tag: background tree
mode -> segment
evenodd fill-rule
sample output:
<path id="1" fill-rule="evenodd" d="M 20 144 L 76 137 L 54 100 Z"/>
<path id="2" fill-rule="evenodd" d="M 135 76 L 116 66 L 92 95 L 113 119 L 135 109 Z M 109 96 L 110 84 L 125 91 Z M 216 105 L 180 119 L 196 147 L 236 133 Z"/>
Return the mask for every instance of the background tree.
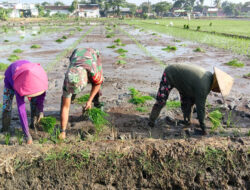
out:
<path id="1" fill-rule="evenodd" d="M 74 0 L 71 5 L 69 10 L 71 11 L 69 12 L 74 12 L 77 8 L 78 10 L 78 0 Z"/>
<path id="2" fill-rule="evenodd" d="M 140 10 L 141 8 L 142 10 L 143 15 L 144 13 L 148 13 L 149 11 L 149 7 L 151 6 L 150 1 L 148 5 L 148 2 L 144 2 L 139 6 Z"/>
<path id="3" fill-rule="evenodd" d="M 56 6 L 64 6 L 64 3 L 59 1 L 58 1 L 53 4 Z"/>
<path id="4" fill-rule="evenodd" d="M 10 12 L 12 11 L 9 9 L 0 8 L 0 20 L 7 20 Z"/>
<path id="5" fill-rule="evenodd" d="M 132 3 L 126 3 L 124 6 L 128 7 L 130 10 L 133 16 L 135 15 L 137 8 L 136 4 Z"/>
<path id="6" fill-rule="evenodd" d="M 44 5 L 36 4 L 36 7 L 38 9 L 38 12 L 40 17 L 44 17 L 46 13 L 45 8 L 44 7 L 45 5 L 43 6 Z M 46 6 L 47 6 L 47 5 Z"/>
<path id="7" fill-rule="evenodd" d="M 158 16 L 162 16 L 164 13 L 168 12 L 171 7 L 171 4 L 165 1 L 157 3 L 153 5 L 152 6 L 153 10 L 157 13 Z"/>

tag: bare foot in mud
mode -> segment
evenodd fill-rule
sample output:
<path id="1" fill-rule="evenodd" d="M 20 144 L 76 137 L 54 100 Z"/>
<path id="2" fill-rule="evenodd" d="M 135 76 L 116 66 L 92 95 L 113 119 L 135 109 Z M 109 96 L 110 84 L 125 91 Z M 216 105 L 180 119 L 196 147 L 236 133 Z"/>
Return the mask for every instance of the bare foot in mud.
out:
<path id="1" fill-rule="evenodd" d="M 59 136 L 60 141 L 61 140 L 64 140 L 66 137 L 66 132 L 61 132 Z"/>

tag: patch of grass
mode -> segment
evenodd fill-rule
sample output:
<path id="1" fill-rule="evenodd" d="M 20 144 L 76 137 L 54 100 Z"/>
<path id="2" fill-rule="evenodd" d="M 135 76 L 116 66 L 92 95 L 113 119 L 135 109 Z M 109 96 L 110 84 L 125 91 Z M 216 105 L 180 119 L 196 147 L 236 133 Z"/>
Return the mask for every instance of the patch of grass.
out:
<path id="1" fill-rule="evenodd" d="M 57 43 L 61 43 L 65 41 L 62 39 L 57 39 L 56 41 Z"/>
<path id="2" fill-rule="evenodd" d="M 176 51 L 177 49 L 177 47 L 175 46 L 167 46 L 166 48 L 162 48 L 162 50 L 167 51 Z"/>
<path id="3" fill-rule="evenodd" d="M 9 40 L 4 40 L 4 42 L 9 42 Z"/>
<path id="4" fill-rule="evenodd" d="M 226 159 L 226 153 L 219 149 L 218 149 L 211 147 L 207 146 L 209 147 L 206 147 L 205 152 L 205 160 L 204 158 L 205 164 L 206 164 L 211 167 L 214 168 L 215 168 L 219 165 L 223 165 L 225 163 Z"/>
<path id="5" fill-rule="evenodd" d="M 116 64 L 121 65 L 123 65 L 127 63 L 125 60 L 118 60 L 116 63 Z"/>
<path id="6" fill-rule="evenodd" d="M 24 51 L 20 49 L 16 49 L 12 52 L 15 53 L 22 53 Z"/>
<path id="7" fill-rule="evenodd" d="M 79 104 L 83 104 L 87 102 L 90 96 L 90 94 L 86 94 L 76 99 L 76 102 Z"/>
<path id="8" fill-rule="evenodd" d="M 5 136 L 5 144 L 8 145 L 9 145 L 10 137 L 10 133 L 6 133 Z"/>
<path id="9" fill-rule="evenodd" d="M 38 48 L 41 48 L 41 46 L 37 44 L 32 45 L 30 48 L 34 49 Z"/>
<path id="10" fill-rule="evenodd" d="M 223 116 L 221 112 L 219 110 L 215 110 L 215 111 L 210 112 L 208 116 L 213 126 L 212 127 L 212 131 L 216 130 L 217 128 L 221 127 L 221 123 L 222 117 Z"/>
<path id="11" fill-rule="evenodd" d="M 119 50 L 116 50 L 117 53 L 122 54 L 129 52 L 128 51 L 121 48 L 117 49 Z"/>
<path id="12" fill-rule="evenodd" d="M 20 57 L 14 54 L 13 54 L 9 56 L 8 60 L 11 62 L 13 62 L 20 59 Z"/>
<path id="13" fill-rule="evenodd" d="M 237 60 L 238 59 L 234 59 L 226 63 L 226 65 L 236 67 L 244 67 L 244 63 Z"/>
<path id="14" fill-rule="evenodd" d="M 5 71 L 7 69 L 9 65 L 2 63 L 0 63 L 0 71 Z"/>
<path id="15" fill-rule="evenodd" d="M 192 51 L 196 52 L 205 52 L 202 48 L 198 47 Z"/>
<path id="16" fill-rule="evenodd" d="M 51 135 L 53 134 L 56 122 L 56 118 L 49 116 L 47 117 L 45 117 L 40 120 L 40 123 L 44 131 L 50 134 Z"/>
<path id="17" fill-rule="evenodd" d="M 150 96 L 142 96 L 139 91 L 134 88 L 129 88 L 130 94 L 132 98 L 128 101 L 131 103 L 137 105 L 143 105 L 146 101 L 154 99 Z"/>
<path id="18" fill-rule="evenodd" d="M 116 48 L 116 45 L 110 45 L 112 46 L 107 46 L 107 48 L 114 48 L 112 49 Z"/>
<path id="19" fill-rule="evenodd" d="M 181 107 L 181 102 L 179 101 L 167 101 L 166 104 L 166 108 L 169 109 L 175 109 Z"/>

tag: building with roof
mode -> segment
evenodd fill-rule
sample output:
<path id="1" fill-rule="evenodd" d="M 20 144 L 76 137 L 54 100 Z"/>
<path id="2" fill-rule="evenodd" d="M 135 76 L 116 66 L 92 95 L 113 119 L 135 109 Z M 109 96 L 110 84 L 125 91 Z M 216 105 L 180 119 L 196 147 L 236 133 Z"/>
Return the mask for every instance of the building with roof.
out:
<path id="1" fill-rule="evenodd" d="M 47 12 L 49 12 L 49 16 L 51 16 L 57 14 L 62 14 L 69 15 L 70 13 L 69 8 L 70 10 L 70 6 L 46 6 L 44 7 Z"/>
<path id="2" fill-rule="evenodd" d="M 97 4 L 78 4 L 78 9 L 74 11 L 73 15 L 77 15 L 78 17 L 89 18 L 99 18 L 100 16 L 100 12 L 99 5 Z"/>

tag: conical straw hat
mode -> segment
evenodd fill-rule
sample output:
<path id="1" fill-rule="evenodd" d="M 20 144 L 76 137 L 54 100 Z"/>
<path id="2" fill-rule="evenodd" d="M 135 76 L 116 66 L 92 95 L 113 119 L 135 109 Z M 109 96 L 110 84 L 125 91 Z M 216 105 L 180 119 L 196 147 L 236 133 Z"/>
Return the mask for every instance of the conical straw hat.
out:
<path id="1" fill-rule="evenodd" d="M 213 68 L 214 70 L 214 75 L 216 79 L 221 93 L 224 98 L 226 96 L 229 95 L 231 89 L 233 84 L 234 80 L 231 76 L 226 73 L 215 67 Z"/>

